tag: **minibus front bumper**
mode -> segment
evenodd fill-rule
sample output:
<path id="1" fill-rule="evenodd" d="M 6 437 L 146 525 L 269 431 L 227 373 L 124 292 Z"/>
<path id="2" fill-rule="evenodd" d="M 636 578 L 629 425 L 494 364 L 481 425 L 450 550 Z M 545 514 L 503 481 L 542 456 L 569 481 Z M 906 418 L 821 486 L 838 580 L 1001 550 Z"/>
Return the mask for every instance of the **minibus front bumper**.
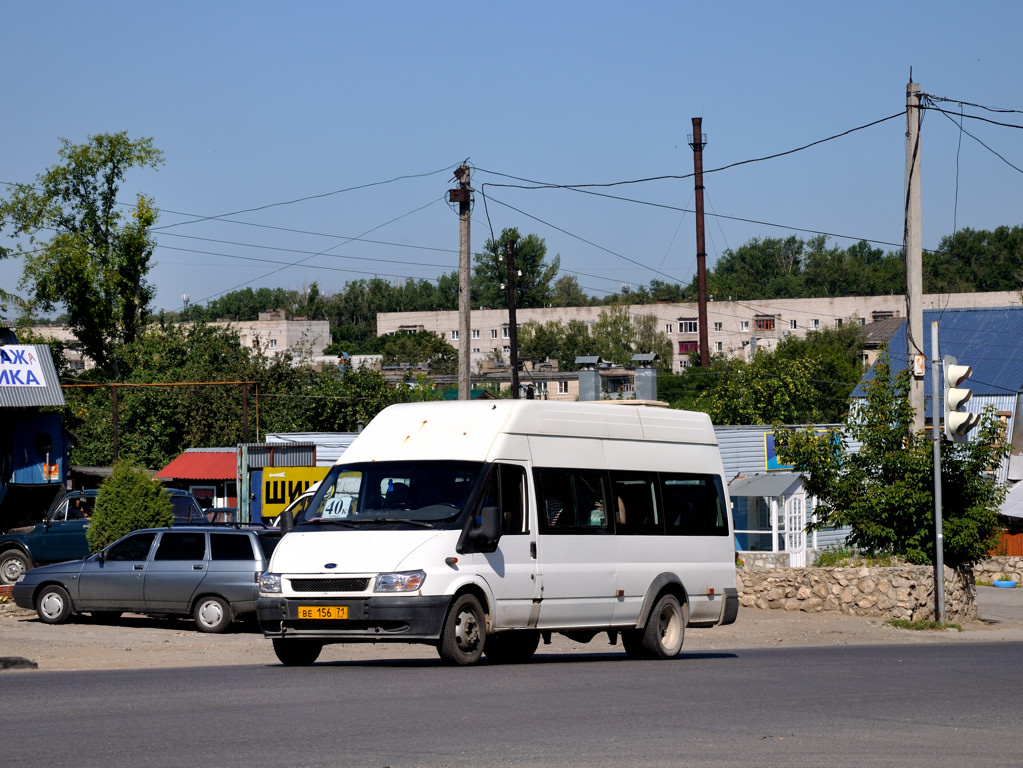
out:
<path id="1" fill-rule="evenodd" d="M 260 597 L 257 603 L 257 617 L 264 636 L 271 638 L 300 637 L 321 639 L 328 642 L 379 642 L 384 641 L 437 643 L 450 602 L 450 596 L 374 597 L 341 600 L 280 597 Z"/>

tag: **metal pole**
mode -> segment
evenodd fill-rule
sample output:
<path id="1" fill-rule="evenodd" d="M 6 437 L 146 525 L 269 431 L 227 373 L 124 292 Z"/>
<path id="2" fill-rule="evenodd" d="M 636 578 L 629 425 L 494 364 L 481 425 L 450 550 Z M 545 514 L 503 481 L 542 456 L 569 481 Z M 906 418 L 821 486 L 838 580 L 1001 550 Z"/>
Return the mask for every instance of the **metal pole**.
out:
<path id="1" fill-rule="evenodd" d="M 702 136 L 702 118 L 692 117 L 693 134 L 690 138 L 690 145 L 694 152 L 694 169 L 697 251 L 698 325 L 700 366 L 705 368 L 709 366 L 709 335 L 707 325 L 707 306 L 706 261 L 704 222 L 704 195 L 702 149 L 707 145 Z"/>
<path id="2" fill-rule="evenodd" d="M 516 303 L 514 251 L 515 241 L 510 239 L 506 245 L 506 255 L 508 291 L 509 331 L 511 382 L 511 398 L 520 399 L 519 388 L 516 313 Z"/>
<path id="3" fill-rule="evenodd" d="M 942 490 L 940 444 L 941 429 L 940 420 L 941 402 L 939 396 L 939 377 L 941 369 L 941 363 L 938 351 L 938 322 L 934 320 L 931 324 L 932 369 L 932 394 L 931 415 L 934 473 L 935 532 L 935 621 L 944 624 L 945 614 L 943 560 Z"/>

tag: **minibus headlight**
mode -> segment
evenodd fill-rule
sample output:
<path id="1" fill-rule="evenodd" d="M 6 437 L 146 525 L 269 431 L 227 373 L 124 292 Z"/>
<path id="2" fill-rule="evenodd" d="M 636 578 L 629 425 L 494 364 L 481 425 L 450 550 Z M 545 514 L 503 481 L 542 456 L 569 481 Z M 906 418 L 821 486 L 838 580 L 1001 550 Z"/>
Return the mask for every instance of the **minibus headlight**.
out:
<path id="1" fill-rule="evenodd" d="M 379 574 L 376 579 L 374 592 L 410 592 L 419 590 L 422 586 L 426 575 L 421 569 L 413 571 Z"/>
<path id="2" fill-rule="evenodd" d="M 267 572 L 261 575 L 259 581 L 259 590 L 261 593 L 274 594 L 279 594 L 281 591 L 281 579 L 279 574 Z"/>

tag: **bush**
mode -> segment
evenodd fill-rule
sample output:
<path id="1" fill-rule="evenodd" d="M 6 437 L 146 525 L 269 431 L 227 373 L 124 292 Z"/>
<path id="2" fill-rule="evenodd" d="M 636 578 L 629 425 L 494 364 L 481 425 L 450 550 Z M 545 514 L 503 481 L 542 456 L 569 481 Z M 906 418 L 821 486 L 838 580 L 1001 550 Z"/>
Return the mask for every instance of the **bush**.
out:
<path id="1" fill-rule="evenodd" d="M 91 524 L 87 531 L 87 539 L 91 552 L 96 552 L 129 533 L 144 528 L 170 526 L 173 522 L 172 506 L 169 496 L 158 482 L 150 478 L 145 469 L 141 465 L 127 461 L 119 461 L 114 464 L 111 476 L 101 483 Z"/>

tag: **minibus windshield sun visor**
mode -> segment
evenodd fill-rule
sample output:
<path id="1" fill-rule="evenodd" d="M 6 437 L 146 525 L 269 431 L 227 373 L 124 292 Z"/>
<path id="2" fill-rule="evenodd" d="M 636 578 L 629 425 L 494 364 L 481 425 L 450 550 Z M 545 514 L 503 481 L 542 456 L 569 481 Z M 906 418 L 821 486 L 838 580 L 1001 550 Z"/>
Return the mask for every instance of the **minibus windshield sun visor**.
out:
<path id="1" fill-rule="evenodd" d="M 462 516 L 485 465 L 481 462 L 449 461 L 413 461 L 391 462 L 384 461 L 361 464 L 336 465 L 330 471 L 306 509 L 296 517 L 296 524 L 328 524 L 336 522 L 348 527 L 358 527 L 364 524 L 393 524 L 432 528 L 454 526 Z"/>

